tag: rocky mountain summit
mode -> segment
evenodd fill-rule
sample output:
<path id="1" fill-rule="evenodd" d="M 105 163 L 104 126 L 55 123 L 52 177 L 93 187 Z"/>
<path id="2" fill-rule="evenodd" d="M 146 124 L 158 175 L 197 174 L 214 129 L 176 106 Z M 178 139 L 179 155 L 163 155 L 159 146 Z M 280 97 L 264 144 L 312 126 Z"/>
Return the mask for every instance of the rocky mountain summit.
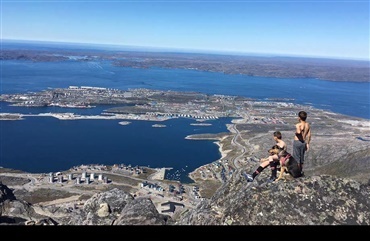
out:
<path id="1" fill-rule="evenodd" d="M 10 225 L 370 225 L 370 183 L 363 184 L 353 180 L 326 175 L 304 177 L 285 182 L 269 183 L 258 181 L 247 183 L 241 175 L 236 175 L 235 179 L 222 186 L 212 198 L 203 201 L 195 208 L 191 210 L 184 210 L 176 217 L 160 214 L 149 198 L 136 198 L 124 191 L 115 188 L 108 191 L 96 194 L 85 203 L 82 208 L 77 208 L 71 205 L 42 207 L 31 205 L 21 200 L 17 200 L 10 189 L 4 185 L 0 184 L 1 225 Z M 40 210 L 34 211 L 40 208 L 45 215 L 40 215 Z"/>
<path id="2" fill-rule="evenodd" d="M 209 200 L 203 202 L 195 209 L 183 215 L 177 224 L 204 225 L 370 225 L 370 184 L 361 184 L 355 181 L 344 178 L 338 178 L 326 175 L 321 176 L 305 177 L 286 182 L 270 183 L 257 183 L 259 182 L 246 183 L 241 177 L 219 189 L 219 191 Z"/>

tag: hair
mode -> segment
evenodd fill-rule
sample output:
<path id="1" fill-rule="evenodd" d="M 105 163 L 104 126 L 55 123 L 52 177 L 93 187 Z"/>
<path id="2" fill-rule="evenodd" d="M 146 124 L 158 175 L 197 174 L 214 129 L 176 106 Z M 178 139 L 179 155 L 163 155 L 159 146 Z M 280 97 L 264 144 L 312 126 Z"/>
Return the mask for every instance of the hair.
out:
<path id="1" fill-rule="evenodd" d="M 307 113 L 304 111 L 300 111 L 298 114 L 299 118 L 303 121 L 305 121 L 307 117 Z"/>
<path id="2" fill-rule="evenodd" d="M 273 134 L 273 136 L 279 138 L 277 139 L 282 139 L 282 135 L 280 131 L 275 131 Z"/>

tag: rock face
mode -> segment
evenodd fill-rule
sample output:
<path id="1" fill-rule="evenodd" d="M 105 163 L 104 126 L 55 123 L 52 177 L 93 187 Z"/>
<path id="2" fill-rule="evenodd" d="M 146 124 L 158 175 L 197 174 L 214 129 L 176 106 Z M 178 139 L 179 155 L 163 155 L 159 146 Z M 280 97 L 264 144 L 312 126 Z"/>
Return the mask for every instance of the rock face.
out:
<path id="1" fill-rule="evenodd" d="M 242 177 L 236 178 L 235 182 L 231 182 L 223 187 L 209 200 L 204 201 L 195 209 L 188 212 L 176 222 L 177 224 L 186 225 L 370 225 L 370 186 L 350 179 L 333 177 L 333 176 L 324 175 L 322 176 L 314 176 L 307 178 L 299 178 L 286 182 L 282 181 L 277 183 L 258 183 L 258 179 L 251 183 L 247 183 Z"/>
<path id="2" fill-rule="evenodd" d="M 26 221 L 35 218 L 40 220 L 48 217 L 35 213 L 31 205 L 26 202 L 22 200 L 17 200 L 14 195 L 11 189 L 4 185 L 0 183 L 0 225 L 24 225 Z"/>
<path id="3" fill-rule="evenodd" d="M 12 192 L 7 186 L 0 184 L 1 202 L 1 213 L 0 224 L 29 225 L 165 225 L 171 223 L 171 217 L 158 213 L 155 206 L 149 198 L 135 198 L 126 192 L 115 188 L 106 192 L 98 193 L 86 201 L 82 209 L 65 206 L 61 207 L 53 206 L 45 208 L 38 206 L 33 206 L 21 200 L 16 200 Z M 40 215 L 35 212 L 35 209 L 49 215 L 51 217 Z"/>
<path id="4" fill-rule="evenodd" d="M 96 194 L 87 201 L 82 209 L 57 208 L 53 211 L 50 207 L 47 212 L 52 213 L 49 217 L 36 214 L 33 207 L 20 200 L 15 200 L 10 189 L 0 184 L 1 196 L 1 224 L 32 225 L 370 225 L 370 185 L 361 183 L 350 179 L 326 175 L 298 178 L 293 180 L 270 183 L 261 182 L 258 178 L 253 183 L 247 183 L 241 175 L 236 175 L 234 179 L 219 188 L 212 198 L 202 201 L 196 208 L 189 210 L 173 220 L 169 216 L 158 213 L 155 206 L 149 198 L 140 197 L 136 199 L 124 191 L 115 188 L 106 192 Z"/>
<path id="5" fill-rule="evenodd" d="M 117 219 L 112 225 L 165 225 L 171 222 L 170 217 L 162 214 L 159 214 L 156 208 L 150 199 L 146 198 L 139 198 L 134 200 L 127 205 L 126 205 Z"/>
<path id="6" fill-rule="evenodd" d="M 67 223 L 70 225 L 162 225 L 166 224 L 168 217 L 159 213 L 150 199 L 146 198 L 140 198 L 134 199 L 132 195 L 116 188 L 106 192 L 96 194 L 91 198 L 85 202 L 82 213 L 76 213 L 75 217 L 84 217 L 81 219 L 72 219 Z"/>

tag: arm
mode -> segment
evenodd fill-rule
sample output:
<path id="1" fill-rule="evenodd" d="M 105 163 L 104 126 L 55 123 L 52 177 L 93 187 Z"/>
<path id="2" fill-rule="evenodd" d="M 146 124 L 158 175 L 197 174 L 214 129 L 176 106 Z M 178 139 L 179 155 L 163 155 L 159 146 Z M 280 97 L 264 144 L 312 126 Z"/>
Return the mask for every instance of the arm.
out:
<path id="1" fill-rule="evenodd" d="M 274 161 L 275 158 L 277 158 L 277 155 L 272 155 L 270 156 L 266 157 L 268 158 L 264 158 L 260 159 L 260 161 L 261 163 L 266 162 L 270 163 L 270 162 Z"/>
<path id="2" fill-rule="evenodd" d="M 305 140 L 306 144 L 306 151 L 308 151 L 310 146 L 309 147 L 311 140 L 311 133 L 310 126 L 311 125 L 307 124 L 308 132 L 307 132 Z"/>
<path id="3" fill-rule="evenodd" d="M 275 154 L 269 157 L 269 162 L 278 161 L 279 161 L 279 158 L 277 154 Z"/>
<path id="4" fill-rule="evenodd" d="M 267 159 L 269 158 L 261 158 L 260 161 L 262 163 L 269 160 Z"/>

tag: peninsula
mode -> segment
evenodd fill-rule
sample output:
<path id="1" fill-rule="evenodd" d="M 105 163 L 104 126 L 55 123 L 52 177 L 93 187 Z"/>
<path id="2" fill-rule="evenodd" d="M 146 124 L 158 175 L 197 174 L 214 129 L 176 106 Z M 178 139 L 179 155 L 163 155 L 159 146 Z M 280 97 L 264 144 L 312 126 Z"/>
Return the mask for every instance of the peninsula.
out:
<path id="1" fill-rule="evenodd" d="M 51 116 L 66 121 L 76 119 L 90 118 L 117 119 L 118 124 L 129 124 L 129 120 L 164 120 L 168 118 L 191 118 L 206 126 L 207 121 L 230 116 L 234 121 L 227 125 L 228 133 L 191 135 L 184 138 L 195 140 L 200 139 L 214 140 L 219 147 L 221 158 L 194 170 L 189 175 L 194 182 L 186 184 L 173 180 L 164 179 L 166 170 L 171 167 L 155 169 L 119 163 L 112 166 L 100 165 L 85 165 L 54 173 L 26 173 L 19 170 L 11 170 L 5 167 L 0 169 L 0 181 L 14 190 L 15 196 L 32 204 L 37 215 L 52 216 L 55 209 L 75 211 L 83 208 L 95 194 L 119 189 L 135 198 L 149 198 L 159 213 L 165 213 L 174 219 L 185 212 L 197 208 L 202 201 L 210 200 L 227 185 L 244 182 L 240 178 L 241 171 L 251 171 L 255 169 L 260 159 L 266 155 L 266 151 L 274 144 L 271 135 L 276 130 L 280 130 L 289 146 L 291 146 L 294 125 L 298 111 L 305 110 L 309 113 L 310 122 L 314 131 L 311 147 L 306 160 L 305 171 L 306 177 L 296 181 L 310 184 L 316 181 L 309 176 L 326 175 L 353 179 L 366 184 L 370 173 L 369 165 L 370 155 L 369 141 L 370 131 L 370 122 L 364 119 L 347 116 L 307 106 L 290 103 L 289 100 L 273 100 L 259 101 L 243 97 L 219 95 L 207 95 L 200 93 L 134 89 L 125 91 L 85 86 L 72 86 L 64 89 L 50 89 L 36 93 L 1 94 L 0 100 L 16 106 L 57 106 L 61 108 L 75 106 L 79 108 L 86 105 L 89 109 L 101 104 L 113 104 L 114 107 L 106 109 L 99 115 L 89 116 L 77 115 L 73 113 L 39 113 L 38 117 Z M 1 113 L 0 120 L 22 121 L 28 115 L 13 113 Z M 61 220 L 70 217 L 67 212 L 56 218 Z M 178 207 L 170 211 L 165 207 L 169 203 Z M 267 179 L 268 171 L 259 175 L 261 180 Z"/>
<path id="2" fill-rule="evenodd" d="M 95 50 L 93 49 L 76 51 L 65 46 L 65 49 L 56 48 L 26 49 L 16 49 L 9 48 L 4 44 L 0 60 L 23 60 L 37 62 L 83 61 L 110 61 L 112 65 L 120 67 L 144 68 L 188 69 L 229 74 L 239 74 L 251 76 L 282 78 L 308 78 L 335 81 L 346 81 L 369 82 L 370 76 L 369 65 L 368 61 L 347 60 L 316 58 L 268 56 L 231 55 L 215 54 L 187 53 L 166 52 L 126 51 L 121 51 Z"/>

